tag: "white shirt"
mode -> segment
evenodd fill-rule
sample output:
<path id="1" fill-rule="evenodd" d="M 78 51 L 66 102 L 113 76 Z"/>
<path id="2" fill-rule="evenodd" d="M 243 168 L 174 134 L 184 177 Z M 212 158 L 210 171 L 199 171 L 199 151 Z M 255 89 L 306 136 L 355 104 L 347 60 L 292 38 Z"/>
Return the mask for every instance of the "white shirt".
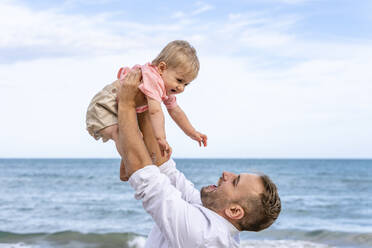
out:
<path id="1" fill-rule="evenodd" d="M 174 161 L 171 159 L 159 167 L 152 165 L 147 166 L 133 173 L 128 181 L 135 191 L 135 198 L 142 201 L 144 209 L 150 214 L 155 222 L 155 224 L 148 237 L 145 248 L 170 248 L 183 247 L 187 248 L 208 247 L 239 247 L 239 232 L 231 223 L 221 216 L 214 212 L 202 206 L 201 202 L 200 193 L 189 180 L 188 181 L 182 173 L 176 169 Z"/>

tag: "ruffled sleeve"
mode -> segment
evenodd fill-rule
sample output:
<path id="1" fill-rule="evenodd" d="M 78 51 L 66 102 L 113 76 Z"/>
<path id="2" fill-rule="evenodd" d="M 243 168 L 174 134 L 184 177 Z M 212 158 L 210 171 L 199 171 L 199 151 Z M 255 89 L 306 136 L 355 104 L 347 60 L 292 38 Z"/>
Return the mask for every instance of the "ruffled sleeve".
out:
<path id="1" fill-rule="evenodd" d="M 150 64 L 146 64 L 142 66 L 141 65 L 142 77 L 142 82 L 139 86 L 139 88 L 146 96 L 150 97 L 159 102 L 162 102 L 162 98 L 163 100 L 165 96 L 166 98 L 164 82 L 158 72 Z"/>

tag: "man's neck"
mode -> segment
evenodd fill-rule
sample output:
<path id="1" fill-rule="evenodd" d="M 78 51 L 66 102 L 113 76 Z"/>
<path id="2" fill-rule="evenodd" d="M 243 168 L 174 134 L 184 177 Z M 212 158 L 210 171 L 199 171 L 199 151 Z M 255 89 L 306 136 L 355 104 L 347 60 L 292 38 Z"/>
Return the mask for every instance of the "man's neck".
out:
<path id="1" fill-rule="evenodd" d="M 224 212 L 225 211 L 219 211 L 221 212 L 214 211 L 221 216 L 233 225 L 237 230 L 242 231 L 239 224 L 234 220 L 228 217 Z"/>

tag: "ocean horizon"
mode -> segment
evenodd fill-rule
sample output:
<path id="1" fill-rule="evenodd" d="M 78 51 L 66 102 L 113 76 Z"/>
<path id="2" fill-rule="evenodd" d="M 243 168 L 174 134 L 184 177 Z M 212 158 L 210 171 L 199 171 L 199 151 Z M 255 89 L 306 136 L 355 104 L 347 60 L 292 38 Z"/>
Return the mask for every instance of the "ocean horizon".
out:
<path id="1" fill-rule="evenodd" d="M 120 160 L 116 158 L 0 158 L 0 248 L 29 248 L 70 247 L 74 248 L 97 247 L 143 247 L 147 236 L 153 224 L 151 217 L 144 211 L 140 202 L 134 199 L 134 193 L 128 184 L 119 180 L 119 168 Z M 224 170 L 237 173 L 244 172 L 260 172 L 268 174 L 278 186 L 280 196 L 282 200 L 282 213 L 272 227 L 259 233 L 241 232 L 241 247 L 273 248 L 284 247 L 304 247 L 308 248 L 337 247 L 354 247 L 359 248 L 372 247 L 372 159 L 368 158 L 240 158 L 175 158 L 178 167 L 195 185 L 199 190 L 203 185 L 214 184 Z"/>

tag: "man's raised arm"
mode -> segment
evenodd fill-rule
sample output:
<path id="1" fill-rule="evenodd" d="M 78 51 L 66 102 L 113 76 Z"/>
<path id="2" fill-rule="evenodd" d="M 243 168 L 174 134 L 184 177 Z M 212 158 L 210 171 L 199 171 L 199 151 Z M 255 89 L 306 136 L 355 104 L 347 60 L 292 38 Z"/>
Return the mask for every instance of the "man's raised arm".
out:
<path id="1" fill-rule="evenodd" d="M 124 163 L 129 177 L 136 171 L 148 165 L 152 165 L 152 162 L 145 145 L 138 127 L 137 118 L 135 108 L 135 97 L 138 92 L 138 85 L 140 84 L 141 72 L 138 68 L 137 70 L 129 71 L 121 84 L 118 95 L 118 119 L 119 141 L 122 145 L 122 151 Z"/>

